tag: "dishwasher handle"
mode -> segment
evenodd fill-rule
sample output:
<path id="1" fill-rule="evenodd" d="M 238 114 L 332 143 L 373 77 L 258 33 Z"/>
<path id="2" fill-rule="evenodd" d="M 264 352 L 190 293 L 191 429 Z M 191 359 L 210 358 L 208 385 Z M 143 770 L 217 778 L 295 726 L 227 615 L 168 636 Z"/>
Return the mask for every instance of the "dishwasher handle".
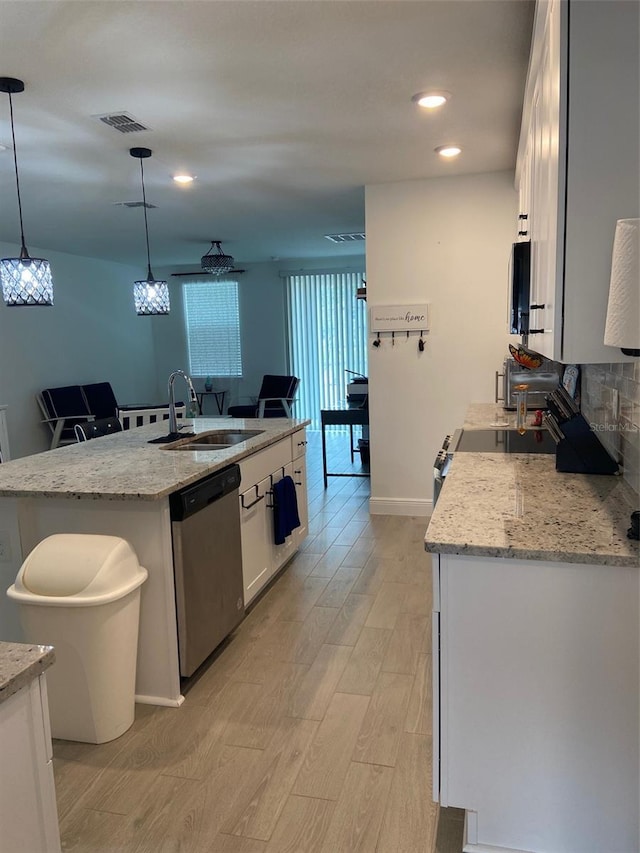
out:
<path id="1" fill-rule="evenodd" d="M 241 479 L 239 466 L 235 464 L 223 469 L 170 496 L 170 507 L 172 520 L 181 521 L 185 519 L 230 493 L 239 488 Z"/>

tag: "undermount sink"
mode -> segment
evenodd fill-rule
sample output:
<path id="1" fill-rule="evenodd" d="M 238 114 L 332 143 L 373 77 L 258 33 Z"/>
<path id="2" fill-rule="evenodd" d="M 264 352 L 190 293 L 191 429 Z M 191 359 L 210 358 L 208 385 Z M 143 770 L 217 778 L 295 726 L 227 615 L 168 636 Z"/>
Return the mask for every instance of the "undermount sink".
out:
<path id="1" fill-rule="evenodd" d="M 162 449 L 176 451 L 211 451 L 225 449 L 262 434 L 264 430 L 221 429 L 183 438 L 163 446 Z"/>

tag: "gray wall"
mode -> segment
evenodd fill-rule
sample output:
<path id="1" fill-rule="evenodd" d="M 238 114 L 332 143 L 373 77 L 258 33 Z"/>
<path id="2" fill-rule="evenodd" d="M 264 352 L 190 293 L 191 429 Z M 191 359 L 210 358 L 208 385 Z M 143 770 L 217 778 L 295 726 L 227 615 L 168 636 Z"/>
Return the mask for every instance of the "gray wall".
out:
<path id="1" fill-rule="evenodd" d="M 359 255 L 317 259 L 297 259 L 259 263 L 237 264 L 246 271 L 238 277 L 243 373 L 241 380 L 214 377 L 214 387 L 228 388 L 230 392 L 227 404 L 248 402 L 249 397 L 257 395 L 264 373 L 287 374 L 286 302 L 284 272 L 310 272 L 320 270 L 362 268 L 365 254 Z M 170 372 L 178 367 L 188 372 L 188 358 L 184 328 L 184 319 L 181 282 L 189 278 L 171 278 L 171 273 L 197 268 L 187 267 L 158 268 L 154 271 L 157 277 L 166 278 L 170 283 L 171 313 L 168 317 L 151 318 L 157 367 L 157 380 L 163 387 Z M 202 387 L 205 377 L 193 377 L 196 388 Z M 217 414 L 210 400 L 204 414 Z M 211 286 L 215 288 L 215 279 L 211 278 Z"/>
<path id="2" fill-rule="evenodd" d="M 46 450 L 50 443 L 50 432 L 41 422 L 41 415 L 35 400 L 35 394 L 45 388 L 107 380 L 111 382 L 118 402 L 158 401 L 159 388 L 157 384 L 151 318 L 137 317 L 133 307 L 132 282 L 140 276 L 140 269 L 30 247 L 31 255 L 49 258 L 54 278 L 54 305 L 50 307 L 7 307 L 0 299 L 0 404 L 8 404 L 7 417 L 11 458 Z M 15 256 L 16 244 L 0 243 L 0 257 Z"/>
<path id="3" fill-rule="evenodd" d="M 154 270 L 155 274 L 170 281 L 171 313 L 164 317 L 138 317 L 133 310 L 132 282 L 142 274 L 139 268 L 30 247 L 32 255 L 49 258 L 54 278 L 54 305 L 50 307 L 7 307 L 0 299 L 0 404 L 6 404 L 11 458 L 47 450 L 51 434 L 42 421 L 34 396 L 43 388 L 110 380 L 119 403 L 166 402 L 167 380 L 171 371 L 179 368 L 189 371 L 180 280 L 169 275 L 178 268 Z M 230 388 L 230 402 L 237 402 L 257 393 L 263 374 L 287 372 L 285 288 L 280 272 L 285 269 L 349 268 L 351 257 L 340 258 L 241 265 L 248 271 L 239 278 L 241 327 L 244 376 L 240 381 L 219 380 L 215 385 Z M 15 243 L 0 243 L 0 257 L 15 255 Z M 216 414 L 211 402 L 205 413 Z"/>

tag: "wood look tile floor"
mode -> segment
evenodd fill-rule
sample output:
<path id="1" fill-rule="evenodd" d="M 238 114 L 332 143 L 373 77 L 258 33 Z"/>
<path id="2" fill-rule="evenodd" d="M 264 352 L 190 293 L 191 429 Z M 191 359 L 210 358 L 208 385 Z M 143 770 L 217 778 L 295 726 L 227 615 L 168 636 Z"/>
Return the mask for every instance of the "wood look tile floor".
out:
<path id="1" fill-rule="evenodd" d="M 181 709 L 137 705 L 134 726 L 118 740 L 99 746 L 55 740 L 54 763 L 63 850 L 76 853 L 139 852 L 188 853 L 431 853 L 435 850 L 438 807 L 431 801 L 431 586 L 429 558 L 423 549 L 425 518 L 368 516 L 369 480 L 336 477 L 323 489 L 319 434 L 310 432 L 308 451 L 310 533 L 303 546 L 189 690 Z M 329 437 L 331 470 L 351 470 L 347 435 Z M 358 456 L 352 470 L 361 470 Z"/>

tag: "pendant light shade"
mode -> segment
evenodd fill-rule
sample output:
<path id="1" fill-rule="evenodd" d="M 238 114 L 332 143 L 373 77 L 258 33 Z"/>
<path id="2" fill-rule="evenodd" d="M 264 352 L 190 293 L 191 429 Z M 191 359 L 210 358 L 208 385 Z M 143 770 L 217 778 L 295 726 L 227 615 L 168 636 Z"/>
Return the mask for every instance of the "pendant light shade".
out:
<path id="1" fill-rule="evenodd" d="M 232 271 L 234 267 L 234 258 L 224 253 L 221 247 L 221 241 L 212 241 L 211 249 L 201 258 L 201 267 L 203 271 L 216 275 L 221 275 L 226 274 Z"/>
<path id="2" fill-rule="evenodd" d="M 9 99 L 11 128 L 21 240 L 20 257 L 0 259 L 0 280 L 5 303 L 9 306 L 42 305 L 49 306 L 53 304 L 53 284 L 49 262 L 43 258 L 30 258 L 25 242 L 14 126 L 12 95 L 24 91 L 24 82 L 15 78 L 0 77 L 0 92 L 8 93 Z"/>
<path id="3" fill-rule="evenodd" d="M 150 256 L 146 198 L 144 180 L 143 160 L 151 157 L 152 151 L 147 148 L 130 148 L 130 156 L 140 160 L 141 178 L 148 267 L 146 280 L 134 281 L 134 304 L 136 312 L 139 316 L 158 315 L 167 315 L 170 310 L 170 303 L 168 286 L 166 280 L 156 280 L 153 275 L 150 262 Z"/>

